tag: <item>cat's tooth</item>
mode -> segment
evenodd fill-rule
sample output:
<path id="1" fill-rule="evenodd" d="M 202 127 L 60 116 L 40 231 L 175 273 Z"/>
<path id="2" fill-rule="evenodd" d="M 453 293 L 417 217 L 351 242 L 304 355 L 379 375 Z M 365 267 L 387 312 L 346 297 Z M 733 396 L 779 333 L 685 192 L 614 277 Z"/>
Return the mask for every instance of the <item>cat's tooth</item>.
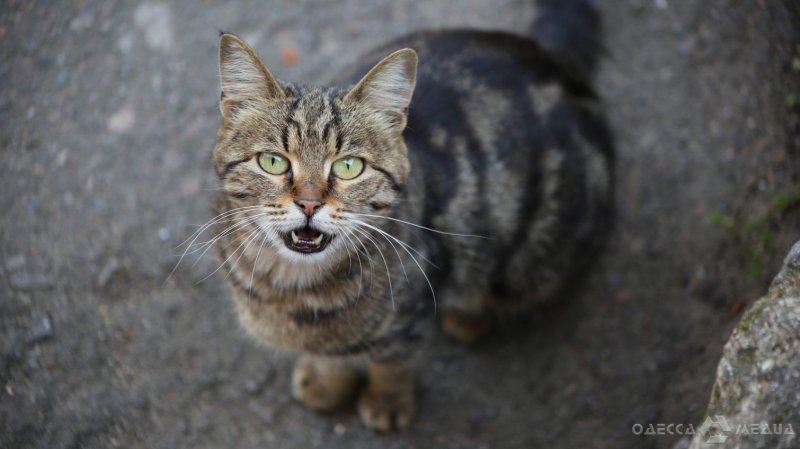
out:
<path id="1" fill-rule="evenodd" d="M 297 244 L 299 241 L 299 239 L 295 231 L 291 231 L 291 236 L 293 243 Z"/>
<path id="2" fill-rule="evenodd" d="M 323 239 L 323 234 L 321 234 L 316 238 L 314 240 L 315 245 L 319 246 L 321 243 Z"/>

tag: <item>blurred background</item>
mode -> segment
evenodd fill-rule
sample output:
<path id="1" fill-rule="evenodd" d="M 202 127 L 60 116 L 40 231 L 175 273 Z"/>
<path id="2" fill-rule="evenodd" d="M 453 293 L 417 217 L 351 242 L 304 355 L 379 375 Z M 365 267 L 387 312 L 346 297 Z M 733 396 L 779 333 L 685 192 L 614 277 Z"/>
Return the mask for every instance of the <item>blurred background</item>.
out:
<path id="1" fill-rule="evenodd" d="M 292 356 L 260 347 L 247 338 L 236 322 L 221 274 L 199 282 L 216 267 L 210 257 L 183 265 L 168 281 L 177 245 L 210 217 L 210 199 L 217 184 L 209 161 L 218 121 L 217 34 L 220 29 L 237 33 L 257 49 L 279 79 L 323 84 L 369 49 L 410 31 L 433 28 L 471 27 L 529 34 L 539 9 L 529 0 L 436 0 L 171 2 L 81 1 L 32 2 L 4 0 L 0 10 L 0 448 L 310 448 L 374 448 L 685 447 L 680 437 L 633 435 L 633 423 L 698 423 L 703 417 L 721 348 L 742 311 L 761 294 L 799 234 L 800 7 L 792 0 L 724 0 L 696 2 L 669 0 L 623 0 L 597 3 L 604 25 L 604 52 L 595 88 L 604 100 L 617 143 L 617 224 L 609 245 L 570 302 L 510 324 L 474 348 L 466 349 L 439 337 L 432 342 L 420 380 L 419 411 L 411 431 L 398 435 L 376 435 L 362 428 L 352 408 L 328 416 L 310 412 L 291 399 L 288 388 Z"/>

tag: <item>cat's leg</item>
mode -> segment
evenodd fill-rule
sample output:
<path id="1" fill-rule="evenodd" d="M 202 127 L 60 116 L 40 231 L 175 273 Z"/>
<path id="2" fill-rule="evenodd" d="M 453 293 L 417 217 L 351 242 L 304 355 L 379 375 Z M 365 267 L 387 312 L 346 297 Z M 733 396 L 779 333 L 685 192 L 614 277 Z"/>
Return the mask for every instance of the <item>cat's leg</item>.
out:
<path id="1" fill-rule="evenodd" d="M 450 337 L 464 344 L 472 344 L 491 330 L 492 324 L 492 319 L 485 311 L 477 312 L 468 312 L 456 309 L 444 309 L 441 314 L 441 327 L 444 333 Z"/>
<path id="2" fill-rule="evenodd" d="M 292 393 L 294 397 L 302 402 L 309 408 L 322 411 L 329 411 L 337 408 L 345 404 L 353 397 L 358 384 L 358 370 L 345 360 L 304 355 L 297 360 L 292 377 Z"/>
<path id="3" fill-rule="evenodd" d="M 441 330 L 448 336 L 464 344 L 472 344 L 490 331 L 492 326 L 492 320 L 487 307 L 486 295 L 480 292 L 484 290 L 478 286 L 471 288 L 449 288 L 444 290 L 442 294 L 442 308 L 439 314 Z"/>
<path id="4" fill-rule="evenodd" d="M 392 361 L 371 361 L 368 366 L 368 384 L 361 392 L 358 402 L 359 415 L 366 426 L 374 430 L 384 432 L 394 430 L 403 430 L 408 428 L 414 412 L 415 400 L 414 396 L 416 376 L 416 370 L 411 360 L 394 360 Z"/>

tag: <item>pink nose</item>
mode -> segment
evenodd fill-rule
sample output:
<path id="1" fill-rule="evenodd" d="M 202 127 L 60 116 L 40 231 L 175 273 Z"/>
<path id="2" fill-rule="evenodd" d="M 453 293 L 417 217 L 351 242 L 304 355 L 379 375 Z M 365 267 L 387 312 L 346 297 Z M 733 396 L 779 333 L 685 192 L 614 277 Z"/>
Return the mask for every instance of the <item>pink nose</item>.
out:
<path id="1" fill-rule="evenodd" d="M 303 211 L 306 216 L 310 217 L 322 206 L 322 202 L 320 200 L 312 199 L 299 199 L 294 202 L 296 203 Z"/>

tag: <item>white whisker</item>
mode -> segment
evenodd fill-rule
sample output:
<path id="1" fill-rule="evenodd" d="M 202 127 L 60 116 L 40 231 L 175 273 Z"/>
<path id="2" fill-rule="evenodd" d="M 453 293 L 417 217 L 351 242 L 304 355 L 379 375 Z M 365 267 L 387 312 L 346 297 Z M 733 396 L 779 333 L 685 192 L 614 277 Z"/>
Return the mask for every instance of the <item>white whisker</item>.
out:
<path id="1" fill-rule="evenodd" d="M 229 210 L 214 217 L 208 221 L 204 224 L 200 226 L 201 227 L 185 240 L 174 248 L 173 249 L 179 248 L 185 244 L 194 237 L 198 236 L 207 228 L 219 222 L 224 220 L 237 213 L 249 210 L 261 209 L 263 206 L 247 206 L 243 207 Z"/>
<path id="2" fill-rule="evenodd" d="M 195 250 L 192 251 L 192 253 L 199 251 L 205 246 L 202 252 L 193 265 L 194 266 L 201 260 L 208 250 L 212 248 L 217 241 L 232 234 L 238 230 L 247 226 L 255 222 L 267 213 L 261 214 L 244 219 L 217 235 L 211 240 L 205 243 Z"/>
<path id="3" fill-rule="evenodd" d="M 374 284 L 374 262 L 367 249 L 365 245 L 357 235 L 353 233 L 352 237 L 358 242 L 362 249 L 364 254 L 368 261 L 370 266 L 370 289 L 372 289 Z"/>
<path id="4" fill-rule="evenodd" d="M 254 280 L 254 275 L 258 262 L 261 252 L 265 245 L 269 236 L 269 234 L 265 232 L 261 243 L 252 267 L 248 296 L 252 296 L 252 291 Z"/>
<path id="5" fill-rule="evenodd" d="M 358 213 L 354 212 L 347 212 L 350 214 L 360 216 L 386 219 L 394 221 L 418 228 L 429 231 L 445 235 L 486 239 L 492 240 L 492 237 L 478 235 L 466 234 L 452 233 L 438 230 L 413 223 L 392 217 L 379 215 Z"/>
<path id="6" fill-rule="evenodd" d="M 255 236 L 257 236 L 256 232 L 251 232 L 242 242 L 215 270 L 201 280 L 197 282 L 197 284 L 201 283 L 209 278 L 227 264 L 228 261 L 234 256 L 235 256 L 238 251 Z"/>
<path id="7" fill-rule="evenodd" d="M 404 263 L 400 254 L 397 250 L 393 242 L 386 237 L 386 234 L 389 234 L 384 232 L 380 232 L 379 235 L 381 236 L 389 243 L 396 254 L 399 261 L 405 277 L 407 282 L 407 283 L 411 284 L 410 283 L 407 272 L 405 268 Z"/>
<path id="8" fill-rule="evenodd" d="M 359 232 L 367 238 L 375 247 L 382 259 L 383 260 L 387 275 L 393 311 L 395 307 L 395 303 L 393 294 L 393 290 L 390 271 L 386 260 L 384 255 L 375 239 L 367 233 L 358 228 L 354 229 Z"/>
<path id="9" fill-rule="evenodd" d="M 358 296 L 360 297 L 363 287 L 363 267 L 359 253 L 357 248 L 354 243 L 350 238 L 351 232 L 343 231 L 342 236 L 345 240 L 346 247 L 348 242 L 352 245 L 354 250 L 356 254 L 359 265 L 360 274 L 359 279 L 359 289 Z"/>
<path id="10" fill-rule="evenodd" d="M 440 269 L 436 264 L 431 261 L 424 255 L 416 249 L 407 243 L 393 236 L 384 230 L 380 229 L 375 226 L 374 229 L 380 232 L 384 233 L 390 237 L 396 242 L 402 246 L 412 251 L 424 261 L 432 266 L 437 269 Z M 351 222 L 359 224 L 368 225 L 365 221 L 350 219 Z"/>
<path id="11" fill-rule="evenodd" d="M 213 235 L 211 239 L 203 242 L 195 243 L 190 244 L 184 254 L 193 254 L 202 250 L 207 247 L 212 245 L 216 239 L 227 236 L 239 228 L 256 220 L 265 215 L 266 214 L 259 214 L 254 216 L 250 216 L 236 222 L 217 234 Z"/>
<path id="12" fill-rule="evenodd" d="M 258 228 L 256 230 L 251 232 L 250 237 L 248 237 L 249 242 L 240 253 L 239 257 L 232 263 L 230 268 L 228 272 L 225 277 L 226 281 L 233 271 L 236 265 L 237 265 L 252 243 L 254 243 L 259 235 Z"/>
<path id="13" fill-rule="evenodd" d="M 195 242 L 205 230 L 217 223 L 223 221 L 237 213 L 261 208 L 261 206 L 249 206 L 245 207 L 230 210 L 218 215 L 207 222 L 196 231 L 192 235 L 173 249 L 176 249 L 190 241 L 191 241 L 184 251 L 167 277 L 165 281 L 170 279 L 177 269 L 182 261 L 189 252 L 189 249 L 193 246 Z"/>
<path id="14" fill-rule="evenodd" d="M 437 304 L 434 290 L 430 281 L 427 275 L 424 270 L 408 249 L 405 248 L 405 246 L 401 245 L 411 258 L 417 266 L 425 279 L 428 285 L 432 295 L 434 304 L 434 309 L 436 312 Z M 375 231 L 386 235 L 399 242 L 399 240 L 382 230 L 374 226 L 368 224 L 362 221 L 357 220 L 353 220 L 353 222 L 359 224 L 357 225 L 365 226 Z"/>

